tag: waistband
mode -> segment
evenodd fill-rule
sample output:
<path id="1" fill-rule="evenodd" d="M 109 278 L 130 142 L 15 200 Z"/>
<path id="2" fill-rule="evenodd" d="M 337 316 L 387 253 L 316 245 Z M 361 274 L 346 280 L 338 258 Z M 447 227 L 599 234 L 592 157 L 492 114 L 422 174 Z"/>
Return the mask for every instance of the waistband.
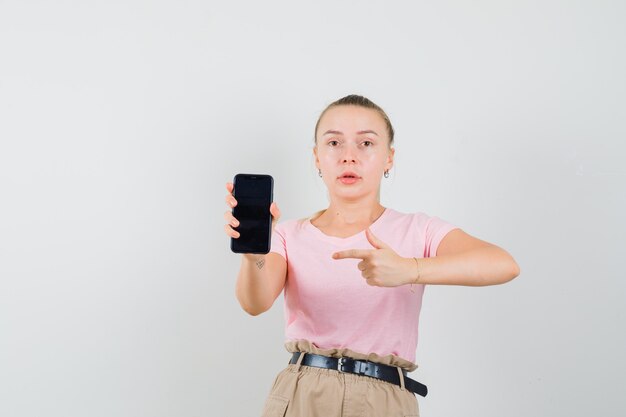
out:
<path id="1" fill-rule="evenodd" d="M 300 339 L 285 342 L 285 348 L 289 353 L 302 352 L 311 353 L 335 358 L 348 357 L 359 360 L 362 360 L 401 368 L 409 372 L 416 370 L 418 365 L 396 355 L 379 355 L 375 353 L 370 353 L 366 354 L 346 348 L 334 348 L 328 349 L 320 348 L 308 340 Z"/>
<path id="2" fill-rule="evenodd" d="M 319 368 L 332 369 L 342 373 L 347 373 L 370 377 L 391 383 L 399 386 L 412 392 L 423 396 L 427 396 L 427 387 L 424 385 L 406 376 L 406 371 L 398 367 L 390 366 L 367 361 L 353 359 L 348 357 L 336 358 L 304 352 L 294 352 L 289 362 L 291 364 L 301 365 Z"/>

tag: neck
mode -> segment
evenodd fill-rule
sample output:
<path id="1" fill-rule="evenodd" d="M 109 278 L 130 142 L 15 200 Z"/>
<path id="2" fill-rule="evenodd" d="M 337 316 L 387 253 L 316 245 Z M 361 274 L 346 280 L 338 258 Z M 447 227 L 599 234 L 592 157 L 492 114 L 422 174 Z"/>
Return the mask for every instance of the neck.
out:
<path id="1" fill-rule="evenodd" d="M 369 225 L 381 216 L 385 209 L 377 200 L 369 205 L 362 202 L 357 203 L 341 202 L 343 203 L 332 202 L 326 210 L 318 218 L 325 224 L 339 227 L 365 224 Z"/>

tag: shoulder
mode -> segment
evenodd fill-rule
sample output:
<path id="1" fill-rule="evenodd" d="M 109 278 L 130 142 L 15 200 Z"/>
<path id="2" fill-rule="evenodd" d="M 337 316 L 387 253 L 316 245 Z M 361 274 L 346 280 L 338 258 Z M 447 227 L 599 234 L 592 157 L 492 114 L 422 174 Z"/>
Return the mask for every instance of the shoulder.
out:
<path id="1" fill-rule="evenodd" d="M 397 210 L 388 208 L 390 211 L 387 217 L 387 225 L 390 226 L 400 228 L 406 228 L 407 230 L 420 231 L 425 231 L 434 228 L 438 228 L 445 225 L 452 226 L 452 224 L 442 218 L 423 211 L 404 212 Z"/>
<path id="2" fill-rule="evenodd" d="M 276 224 L 274 230 L 280 234 L 286 235 L 291 234 L 300 230 L 304 227 L 306 222 L 309 218 L 303 218 L 299 219 L 288 219 L 280 221 Z"/>
<path id="3" fill-rule="evenodd" d="M 423 212 L 418 211 L 414 212 L 406 212 L 395 209 L 388 207 L 386 210 L 386 221 L 395 225 L 401 225 L 399 224 L 409 225 L 414 224 L 425 223 L 432 217 L 427 214 Z"/>
<path id="4" fill-rule="evenodd" d="M 321 214 L 326 210 L 323 209 L 309 216 L 295 219 L 291 219 L 285 220 L 276 225 L 277 228 L 280 224 L 282 229 L 290 229 L 294 230 L 301 229 L 308 223 L 313 219 L 317 218 Z"/>

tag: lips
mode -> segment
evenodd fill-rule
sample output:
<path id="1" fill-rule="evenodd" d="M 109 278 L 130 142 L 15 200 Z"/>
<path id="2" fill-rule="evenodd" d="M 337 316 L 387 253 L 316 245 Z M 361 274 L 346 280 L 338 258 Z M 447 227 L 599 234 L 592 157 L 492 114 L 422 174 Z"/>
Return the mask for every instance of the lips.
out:
<path id="1" fill-rule="evenodd" d="M 356 174 L 356 173 L 349 171 L 347 171 L 343 173 L 342 174 L 339 178 L 351 178 L 358 179 L 361 177 Z"/>
<path id="2" fill-rule="evenodd" d="M 342 174 L 338 179 L 342 184 L 348 185 L 357 183 L 361 178 L 362 177 L 358 176 L 355 172 L 347 171 L 343 173 Z"/>

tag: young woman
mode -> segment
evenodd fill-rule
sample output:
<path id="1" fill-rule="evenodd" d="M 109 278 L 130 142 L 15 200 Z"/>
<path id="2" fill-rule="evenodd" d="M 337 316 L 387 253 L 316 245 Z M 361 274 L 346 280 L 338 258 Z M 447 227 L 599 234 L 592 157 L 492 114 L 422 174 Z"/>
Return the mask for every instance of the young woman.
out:
<path id="1" fill-rule="evenodd" d="M 253 316 L 267 311 L 284 288 L 286 328 L 286 349 L 292 353 L 288 366 L 277 375 L 265 404 L 262 417 L 419 416 L 419 409 L 416 394 L 426 396 L 426 387 L 406 375 L 417 368 L 415 361 L 419 316 L 424 288 L 426 284 L 481 286 L 505 283 L 519 275 L 520 270 L 514 259 L 500 247 L 473 237 L 442 219 L 419 212 L 405 214 L 380 204 L 380 184 L 394 164 L 394 130 L 384 110 L 363 96 L 350 95 L 333 102 L 321 114 L 316 125 L 313 152 L 318 173 L 327 187 L 330 200 L 329 207 L 308 218 L 277 223 L 281 213 L 275 201 L 269 208 L 273 218 L 271 251 L 266 255 L 244 254 L 236 285 L 236 295 L 243 309 Z M 237 221 L 229 210 L 225 214 L 227 235 L 237 239 Z M 227 183 L 226 203 L 233 208 L 237 203 L 232 194 L 233 183 Z"/>

